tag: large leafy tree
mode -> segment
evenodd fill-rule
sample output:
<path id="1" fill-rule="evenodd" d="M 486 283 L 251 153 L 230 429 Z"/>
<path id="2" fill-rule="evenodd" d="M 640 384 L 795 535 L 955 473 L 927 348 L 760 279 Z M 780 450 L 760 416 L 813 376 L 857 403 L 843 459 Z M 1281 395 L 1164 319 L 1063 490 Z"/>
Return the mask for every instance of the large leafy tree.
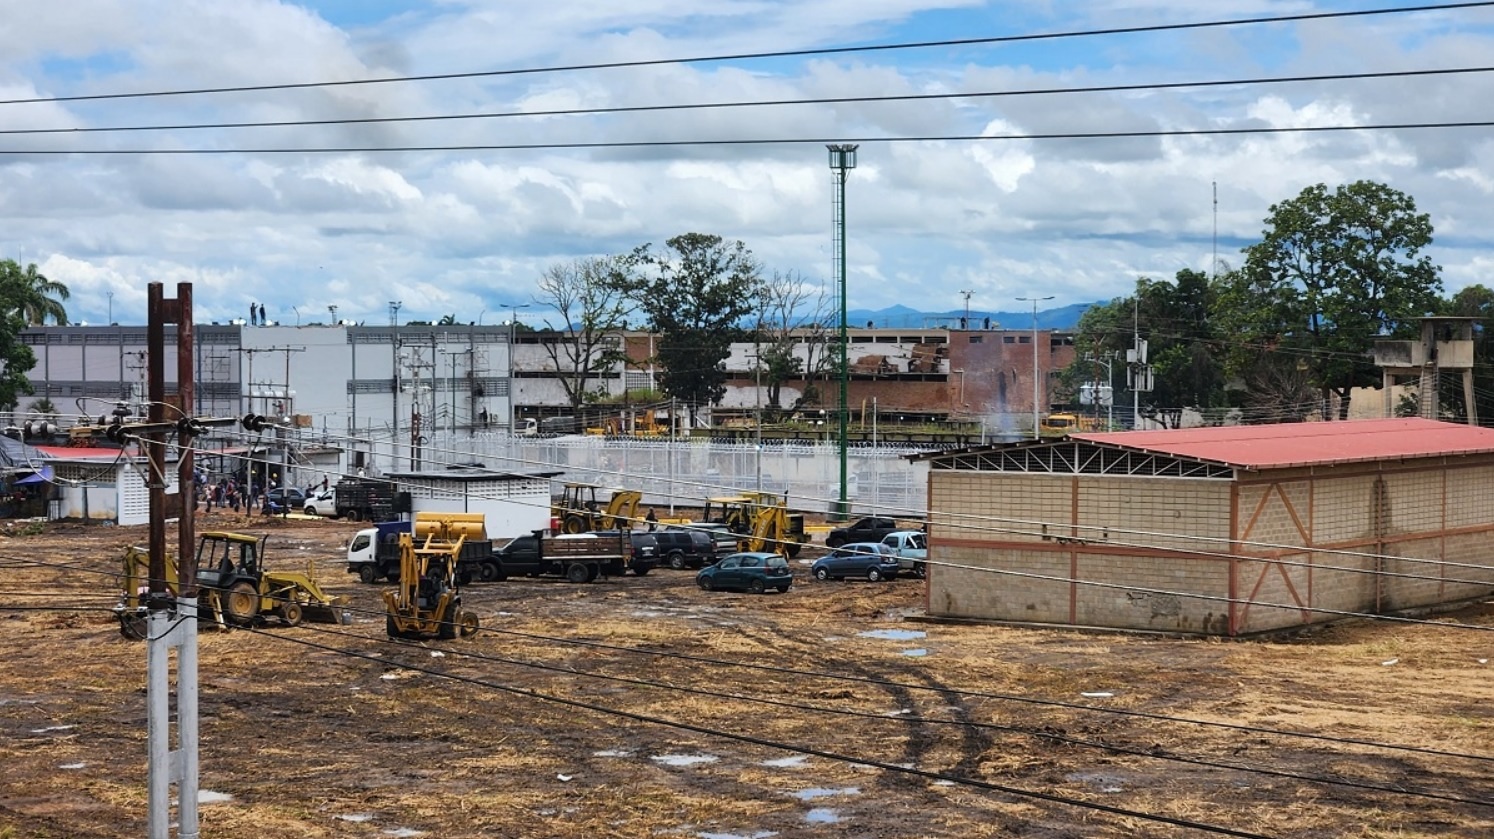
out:
<path id="1" fill-rule="evenodd" d="M 688 233 L 666 240 L 666 250 L 656 251 L 646 244 L 633 253 L 643 271 L 631 284 L 633 297 L 649 320 L 649 327 L 660 336 L 656 351 L 663 368 L 659 383 L 663 391 L 687 404 L 693 424 L 699 405 L 719 403 L 725 392 L 726 372 L 722 364 L 729 356 L 730 344 L 740 333 L 739 321 L 757 311 L 762 295 L 759 263 L 741 241 L 729 243 L 713 234 Z"/>
<path id="2" fill-rule="evenodd" d="M 626 359 L 620 335 L 636 307 L 627 293 L 634 283 L 635 256 L 615 257 L 588 257 L 550 266 L 540 277 L 537 301 L 553 310 L 558 323 L 547 317 L 544 322 L 557 338 L 541 343 L 553 364 L 572 409 L 579 409 L 587 399 L 591 382 Z"/>
<path id="3" fill-rule="evenodd" d="M 1217 353 L 1213 311 L 1216 299 L 1215 284 L 1202 272 L 1183 269 L 1171 281 L 1139 278 L 1134 295 L 1092 307 L 1081 316 L 1076 332 L 1076 359 L 1062 376 L 1069 387 L 1106 375 L 1105 359 L 1116 380 L 1111 383 L 1117 404 L 1134 399 L 1142 415 L 1170 427 L 1179 427 L 1185 407 L 1208 414 L 1225 406 L 1224 379 Z M 1135 395 L 1126 383 L 1126 351 L 1133 348 L 1138 334 L 1148 342 L 1148 363 L 1153 369 L 1152 390 Z"/>
<path id="4" fill-rule="evenodd" d="M 51 321 L 57 325 L 68 325 L 68 316 L 62 301 L 69 299 L 70 293 L 66 285 L 52 280 L 41 274 L 34 263 L 23 267 L 14 260 L 0 260 L 0 275 L 7 279 L 7 304 L 15 307 L 19 311 L 27 326 L 39 326 Z"/>
<path id="5" fill-rule="evenodd" d="M 1361 180 L 1330 191 L 1322 183 L 1270 208 L 1262 241 L 1245 249 L 1246 263 L 1222 290 L 1220 311 L 1232 340 L 1230 370 L 1246 378 L 1260 378 L 1263 369 L 1287 366 L 1304 373 L 1326 405 L 1334 394 L 1339 398 L 1338 418 L 1347 418 L 1351 389 L 1379 384 L 1379 374 L 1366 352 L 1377 335 L 1413 335 L 1415 318 L 1435 308 L 1441 287 L 1439 269 L 1423 251 L 1433 240 L 1429 215 L 1417 212 L 1412 198 L 1383 184 Z"/>
<path id="6" fill-rule="evenodd" d="M 12 260 L 0 261 L 0 302 L 0 338 L 0 410 L 14 410 L 20 396 L 35 393 L 26 374 L 36 365 L 36 358 L 30 347 L 20 341 L 20 333 L 28 325 L 25 313 L 25 301 L 30 292 L 21 271 L 8 269 L 18 267 Z"/>

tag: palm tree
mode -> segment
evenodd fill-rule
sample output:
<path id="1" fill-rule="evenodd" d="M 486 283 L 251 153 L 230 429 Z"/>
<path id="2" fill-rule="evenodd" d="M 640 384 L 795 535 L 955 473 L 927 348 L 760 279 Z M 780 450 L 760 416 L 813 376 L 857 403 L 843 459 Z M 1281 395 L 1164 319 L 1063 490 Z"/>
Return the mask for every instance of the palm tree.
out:
<path id="1" fill-rule="evenodd" d="M 68 325 L 67 312 L 61 301 L 69 299 L 70 293 L 66 285 L 49 279 L 41 274 L 34 263 L 26 265 L 24 269 L 14 260 L 0 260 L 0 272 L 6 280 L 11 280 L 22 292 L 15 308 L 22 313 L 28 326 L 44 325 L 49 318 L 58 325 Z"/>

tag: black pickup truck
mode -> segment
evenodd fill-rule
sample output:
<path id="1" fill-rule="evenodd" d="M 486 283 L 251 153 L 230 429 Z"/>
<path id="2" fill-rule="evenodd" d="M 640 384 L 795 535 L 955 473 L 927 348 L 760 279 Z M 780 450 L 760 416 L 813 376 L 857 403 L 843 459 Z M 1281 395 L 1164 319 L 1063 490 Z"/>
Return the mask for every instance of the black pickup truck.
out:
<path id="1" fill-rule="evenodd" d="M 865 517 L 849 525 L 831 530 L 826 537 L 825 544 L 832 549 L 845 544 L 864 542 L 879 542 L 890 533 L 908 528 L 901 527 L 894 519 L 885 517 Z"/>

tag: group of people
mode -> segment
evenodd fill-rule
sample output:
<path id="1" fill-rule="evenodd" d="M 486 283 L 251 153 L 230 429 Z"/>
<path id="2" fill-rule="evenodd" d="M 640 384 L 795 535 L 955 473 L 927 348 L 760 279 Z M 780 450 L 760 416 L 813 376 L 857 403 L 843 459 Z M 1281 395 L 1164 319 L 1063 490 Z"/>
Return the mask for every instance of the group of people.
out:
<path id="1" fill-rule="evenodd" d="M 266 310 L 264 305 L 251 302 L 250 307 L 250 325 L 255 326 L 267 326 L 266 315 Z"/>

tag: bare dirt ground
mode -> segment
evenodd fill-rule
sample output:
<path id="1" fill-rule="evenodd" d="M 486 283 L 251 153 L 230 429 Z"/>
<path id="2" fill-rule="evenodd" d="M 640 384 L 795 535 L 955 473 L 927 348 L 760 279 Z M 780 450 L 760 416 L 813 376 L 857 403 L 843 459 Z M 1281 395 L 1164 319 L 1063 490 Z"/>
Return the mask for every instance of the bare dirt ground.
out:
<path id="1" fill-rule="evenodd" d="M 202 837 L 345 837 L 1179 837 L 1211 834 L 1145 816 L 1276 837 L 1488 837 L 1494 826 L 1494 603 L 1439 616 L 1440 626 L 1358 622 L 1278 641 L 1227 642 L 919 622 L 922 581 L 818 583 L 798 564 L 794 589 L 782 596 L 701 592 L 689 572 L 668 571 L 578 585 L 548 579 L 472 585 L 463 592 L 485 627 L 474 639 L 395 643 L 386 638 L 378 587 L 359 584 L 338 561 L 355 523 L 215 519 L 212 526 L 269 534 L 269 566 L 297 567 L 312 559 L 324 585 L 347 598 L 353 624 L 203 631 L 201 638 Z M 0 837 L 137 837 L 145 833 L 144 645 L 121 637 L 111 614 L 120 549 L 146 539 L 140 529 L 48 525 L 41 534 L 0 536 Z M 97 611 L 46 611 L 60 605 Z"/>

